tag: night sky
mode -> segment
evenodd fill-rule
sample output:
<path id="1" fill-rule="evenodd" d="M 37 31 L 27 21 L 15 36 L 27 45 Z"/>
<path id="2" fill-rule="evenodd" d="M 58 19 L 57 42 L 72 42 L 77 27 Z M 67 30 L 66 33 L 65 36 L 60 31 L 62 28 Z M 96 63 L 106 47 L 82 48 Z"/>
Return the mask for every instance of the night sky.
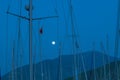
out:
<path id="1" fill-rule="evenodd" d="M 109 45 L 110 49 L 109 54 L 113 56 L 114 50 L 115 35 L 117 23 L 117 16 L 118 0 L 72 0 L 74 18 L 73 20 L 75 25 L 75 29 L 78 33 L 80 42 L 80 46 L 83 52 L 89 51 L 92 50 L 92 43 L 95 42 L 96 48 L 96 50 L 101 51 L 100 44 L 101 40 L 103 42 L 105 47 L 106 47 L 106 35 L 110 36 L 109 37 Z M 42 60 L 48 59 L 52 59 L 58 56 L 58 50 L 59 41 L 65 44 L 64 45 L 63 53 L 64 55 L 69 54 L 71 54 L 71 38 L 65 38 L 66 32 L 66 26 L 68 26 L 68 34 L 71 35 L 71 24 L 70 15 L 69 0 L 33 0 L 33 17 L 36 18 L 44 17 L 49 16 L 54 16 L 58 15 L 60 17 L 56 18 L 49 19 L 37 21 L 33 21 L 33 54 L 36 50 L 36 53 L 37 57 L 36 62 L 39 62 L 39 52 L 40 44 L 41 42 L 43 56 Z M 5 63 L 7 56 L 8 58 L 9 68 L 7 69 L 11 68 L 11 57 L 13 45 L 14 42 L 16 47 L 14 52 L 17 52 L 18 41 L 17 37 L 18 31 L 18 18 L 14 16 L 8 15 L 8 53 L 7 50 L 7 42 L 6 38 L 7 32 L 7 25 L 6 27 L 7 20 L 7 16 L 6 12 L 9 4 L 11 6 L 10 7 L 9 11 L 15 13 L 15 14 L 19 14 L 20 5 L 19 4 L 20 0 L 0 0 L 0 28 L 1 26 L 0 33 L 0 52 L 1 56 L 0 57 L 0 66 L 2 69 L 3 75 L 5 71 Z M 23 19 L 21 19 L 21 26 L 22 44 L 24 52 L 23 56 L 24 64 L 28 64 L 29 57 L 28 50 L 28 37 L 29 39 L 28 32 L 28 21 Z M 22 15 L 28 17 L 28 13 L 25 9 L 24 7 L 28 4 L 28 0 L 22 0 Z M 42 26 L 43 28 L 43 33 L 40 37 L 40 35 L 39 31 Z M 56 41 L 56 44 L 54 45 L 51 44 L 52 41 Z M 58 32 L 59 34 L 59 40 L 57 38 Z M 7 52 L 8 55 L 6 55 L 6 51 Z M 59 32 L 58 31 L 59 28 Z"/>

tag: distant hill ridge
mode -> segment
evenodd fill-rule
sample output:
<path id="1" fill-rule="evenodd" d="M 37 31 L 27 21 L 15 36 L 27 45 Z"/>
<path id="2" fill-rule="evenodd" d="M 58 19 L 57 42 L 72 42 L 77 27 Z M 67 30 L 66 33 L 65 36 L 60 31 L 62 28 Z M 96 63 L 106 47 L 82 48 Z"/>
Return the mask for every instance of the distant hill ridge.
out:
<path id="1" fill-rule="evenodd" d="M 94 74 L 94 70 L 91 70 L 86 72 L 88 79 L 89 80 L 94 80 L 94 78 L 96 75 L 96 80 L 118 80 L 117 73 L 119 77 L 120 80 L 120 74 L 119 76 L 120 72 L 120 61 L 117 61 L 118 65 L 118 73 L 116 72 L 115 63 L 116 62 L 109 63 L 111 64 L 107 64 L 105 65 L 106 73 L 105 72 L 106 76 L 105 78 L 104 73 L 104 66 L 100 67 L 96 69 L 95 70 L 95 75 Z M 85 75 L 85 73 L 83 72 L 79 74 L 78 75 L 78 79 L 82 80 L 86 80 Z M 68 77 L 70 78 L 66 78 L 65 80 L 75 80 L 74 77 Z M 110 69 L 110 70 L 109 71 L 109 69 Z"/>
<path id="2" fill-rule="evenodd" d="M 79 73 L 82 73 L 83 72 L 83 68 L 81 54 L 83 57 L 86 71 L 89 71 L 93 69 L 93 55 L 95 55 L 95 63 L 96 69 L 102 66 L 103 66 L 103 55 L 105 59 L 105 62 L 106 64 L 109 63 L 108 59 L 109 57 L 111 63 L 112 62 L 114 61 L 114 57 L 112 57 L 106 54 L 101 53 L 101 52 L 96 51 L 92 52 L 94 51 L 89 51 L 84 53 L 78 54 L 77 55 L 77 59 L 76 57 L 77 63 L 77 67 L 78 67 L 77 69 Z M 51 60 L 46 60 L 42 62 L 43 66 L 43 68 L 44 80 L 48 80 L 48 75 L 50 79 L 53 80 L 58 80 L 59 70 L 59 58 L 56 58 Z M 73 55 L 62 55 L 62 73 L 63 71 L 62 75 L 64 79 L 69 77 L 72 76 L 73 76 L 73 71 L 74 67 L 73 60 Z M 30 80 L 29 79 L 29 66 L 27 65 L 25 66 L 24 66 L 15 70 L 16 74 L 17 78 L 16 76 L 17 80 Z M 36 80 L 40 80 L 41 78 L 41 73 L 40 66 L 41 68 L 40 64 L 42 63 L 37 63 L 39 64 L 34 64 L 34 66 L 35 76 Z M 2 79 L 3 80 L 8 80 L 8 78 L 11 78 L 11 72 L 9 72 L 9 73 L 3 76 Z M 21 74 L 19 73 L 22 73 L 22 79 L 21 78 Z M 22 72 L 21 71 L 22 69 Z"/>

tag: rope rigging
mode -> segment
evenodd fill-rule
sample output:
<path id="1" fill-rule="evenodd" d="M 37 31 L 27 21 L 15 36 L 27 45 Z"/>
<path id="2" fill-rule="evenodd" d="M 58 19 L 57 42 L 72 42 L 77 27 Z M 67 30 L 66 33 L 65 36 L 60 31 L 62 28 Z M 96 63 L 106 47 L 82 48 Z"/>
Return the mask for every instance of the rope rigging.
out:
<path id="1" fill-rule="evenodd" d="M 106 50 L 107 54 L 111 53 L 109 51 L 109 35 L 107 33 L 106 38 Z M 111 68 L 110 61 L 111 63 L 110 58 L 110 56 L 108 56 L 107 60 L 108 62 L 108 67 L 109 65 L 108 69 L 109 73 L 108 76 L 109 74 L 109 80 L 111 80 L 111 72 L 110 68 L 111 70 L 110 66 Z"/>
<path id="2" fill-rule="evenodd" d="M 94 72 L 93 77 L 94 75 L 94 80 L 98 80 L 96 78 L 96 72 L 95 67 L 96 69 L 96 60 L 95 51 L 95 47 L 96 45 L 94 41 L 93 43 L 93 68 Z"/>
<path id="3" fill-rule="evenodd" d="M 63 5 L 62 6 L 64 15 L 65 23 L 66 27 L 65 25 L 66 29 L 66 36 L 68 36 L 68 25 L 65 13 L 65 9 Z M 62 0 L 62 4 L 64 4 L 64 0 Z"/>
<path id="4" fill-rule="evenodd" d="M 9 62 L 8 57 L 8 49 L 9 51 L 8 46 L 9 48 L 8 43 L 9 39 L 8 36 L 9 38 L 8 33 L 9 33 L 8 30 L 8 26 L 9 28 L 8 24 L 9 26 L 8 21 L 8 14 L 5 15 L 7 15 L 6 18 L 6 51 L 5 49 L 6 52 L 5 57 L 6 55 L 5 66 L 6 74 L 8 71 L 8 65 L 9 67 L 8 60 Z M 7 11 L 9 11 L 11 5 L 10 4 L 9 2 L 8 5 Z M 9 79 L 11 79 L 10 73 L 8 76 Z M 12 0 L 13 1 L 8 1 L 10 2 L 14 1 Z"/>
<path id="5" fill-rule="evenodd" d="M 106 62 L 105 58 L 105 54 L 104 56 L 105 52 L 106 54 L 105 49 L 103 43 L 102 42 L 100 43 L 101 49 L 102 50 L 104 54 L 103 55 L 103 59 L 102 57 L 104 69 L 103 71 L 104 77 L 103 75 L 104 79 L 105 80 L 106 80 L 107 76 L 106 78 L 106 65 L 105 60 Z"/>
<path id="6" fill-rule="evenodd" d="M 33 66 L 34 64 L 33 69 L 33 76 L 34 74 L 33 79 L 36 80 L 36 45 L 35 43 L 34 50 L 34 55 L 33 62 L 34 62 Z"/>
<path id="7" fill-rule="evenodd" d="M 63 80 L 62 67 L 62 52 L 63 54 L 62 49 L 62 44 L 60 40 L 58 39 L 60 39 L 59 28 L 59 18 L 57 18 L 57 35 L 58 49 L 58 58 L 59 56 L 58 64 L 59 62 L 58 66 L 58 70 L 57 77 L 58 75 L 57 79 L 59 80 Z M 56 0 L 55 9 L 56 15 L 58 15 L 58 5 Z"/>

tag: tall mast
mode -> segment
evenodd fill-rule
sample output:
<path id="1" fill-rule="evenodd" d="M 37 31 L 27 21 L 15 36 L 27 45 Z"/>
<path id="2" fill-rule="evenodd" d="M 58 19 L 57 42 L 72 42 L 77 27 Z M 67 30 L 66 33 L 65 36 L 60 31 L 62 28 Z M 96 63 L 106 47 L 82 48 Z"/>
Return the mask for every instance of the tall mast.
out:
<path id="1" fill-rule="evenodd" d="M 34 63 L 33 70 L 34 75 L 33 79 L 36 80 L 36 45 L 35 43 L 34 50 L 34 61 L 33 59 Z"/>
<path id="2" fill-rule="evenodd" d="M 48 80 L 51 80 L 50 73 L 50 68 L 48 67 L 50 67 L 48 63 L 47 67 L 48 75 Z"/>
<path id="3" fill-rule="evenodd" d="M 75 80 L 79 80 L 78 79 L 77 73 L 78 75 L 77 71 L 76 60 L 75 48 L 74 43 L 75 45 L 75 32 L 74 28 L 73 15 L 73 10 L 72 1 L 70 0 L 70 10 L 71 22 L 72 35 L 72 51 L 73 57 L 74 69 L 74 74 Z"/>
<path id="4" fill-rule="evenodd" d="M 120 0 L 118 0 L 118 7 L 117 20 L 117 25 L 116 32 L 115 45 L 114 58 L 115 56 L 115 71 L 117 79 L 118 80 L 119 80 L 118 77 L 119 79 L 118 70 L 118 64 L 116 59 L 117 59 L 119 51 L 119 45 L 120 41 L 119 43 L 120 37 Z"/>
<path id="5" fill-rule="evenodd" d="M 80 54 L 82 62 L 83 70 L 84 70 L 85 80 L 88 80 L 88 78 L 85 65 L 84 58 L 81 52 Z"/>
<path id="6" fill-rule="evenodd" d="M 15 49 L 15 44 L 13 43 L 12 56 L 12 80 L 15 80 L 15 58 L 14 60 L 15 53 L 14 55 L 15 50 L 14 47 Z"/>
<path id="7" fill-rule="evenodd" d="M 0 80 L 1 80 L 1 67 L 0 69 Z"/>
<path id="8" fill-rule="evenodd" d="M 109 36 L 107 34 L 106 39 L 106 50 L 108 55 L 109 55 L 107 59 L 108 59 L 108 63 L 109 69 L 108 67 L 109 75 L 109 80 L 111 80 L 111 70 L 110 65 L 111 67 L 110 62 L 112 61 L 110 61 L 109 48 Z"/>
<path id="9" fill-rule="evenodd" d="M 44 75 L 43 68 L 42 55 L 42 34 L 40 34 L 40 40 L 39 38 L 40 44 L 40 67 L 41 75 L 40 73 L 41 80 L 44 80 Z M 41 27 L 41 29 L 42 29 L 42 28 Z"/>
<path id="10" fill-rule="evenodd" d="M 59 49 L 59 80 L 63 80 L 62 73 L 62 49 L 61 51 L 62 47 L 62 44 L 60 42 Z"/>
<path id="11" fill-rule="evenodd" d="M 118 8 L 117 19 L 117 23 L 116 32 L 115 45 L 115 53 L 114 54 L 116 58 L 118 55 L 118 50 L 119 42 L 119 38 L 120 34 L 119 36 L 120 32 L 120 9 L 119 11 L 120 7 L 120 1 L 118 0 L 119 1 L 118 4 Z"/>
<path id="12" fill-rule="evenodd" d="M 33 21 L 38 20 L 42 20 L 52 18 L 56 18 L 59 16 L 50 16 L 38 18 L 32 18 L 32 11 L 33 9 L 32 0 L 29 0 L 29 5 L 25 7 L 26 11 L 30 12 L 29 13 L 29 18 L 28 18 L 25 16 L 20 15 L 13 13 L 8 10 L 7 11 L 6 13 L 10 15 L 18 17 L 22 19 L 28 20 L 29 22 L 29 63 L 30 73 L 30 77 L 29 75 L 30 79 L 31 80 L 33 80 L 33 59 L 32 46 L 32 21 L 35 20 Z M 10 8 L 10 7 L 9 6 L 9 8 Z"/>
<path id="13" fill-rule="evenodd" d="M 101 49 L 103 52 L 103 59 L 102 57 L 103 61 L 103 70 L 104 68 L 103 72 L 104 76 L 104 80 L 106 80 L 107 76 L 106 78 L 106 65 L 105 60 L 106 62 L 105 57 L 105 52 L 106 54 L 105 49 L 103 43 L 102 42 L 100 43 Z"/>
<path id="14" fill-rule="evenodd" d="M 29 58 L 30 72 L 30 80 L 33 80 L 33 68 L 32 55 L 32 0 L 29 0 Z"/>
<path id="15" fill-rule="evenodd" d="M 93 68 L 94 72 L 94 80 L 98 80 L 96 78 L 96 68 L 95 70 L 96 67 L 95 56 L 96 58 L 95 53 L 95 42 L 93 42 L 93 64 L 94 70 Z"/>

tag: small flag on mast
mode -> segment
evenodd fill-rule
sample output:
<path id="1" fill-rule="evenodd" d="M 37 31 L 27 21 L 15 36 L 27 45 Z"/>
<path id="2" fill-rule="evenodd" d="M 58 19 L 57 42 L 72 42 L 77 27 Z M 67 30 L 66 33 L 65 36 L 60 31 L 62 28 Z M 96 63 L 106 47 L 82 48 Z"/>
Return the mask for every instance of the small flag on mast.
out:
<path id="1" fill-rule="evenodd" d="M 39 32 L 41 33 L 39 34 L 43 34 L 43 28 L 40 28 Z"/>

